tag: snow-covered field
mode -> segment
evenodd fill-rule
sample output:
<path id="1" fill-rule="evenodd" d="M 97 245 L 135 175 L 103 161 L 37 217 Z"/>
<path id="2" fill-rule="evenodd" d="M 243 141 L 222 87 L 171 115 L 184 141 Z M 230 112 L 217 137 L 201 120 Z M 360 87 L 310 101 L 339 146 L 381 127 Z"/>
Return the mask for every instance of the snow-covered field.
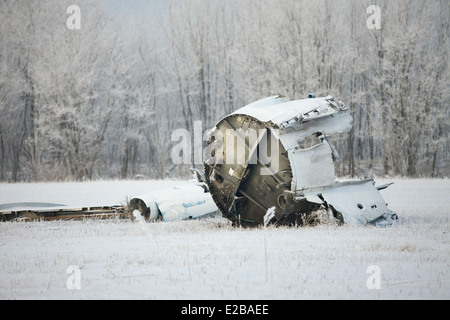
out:
<path id="1" fill-rule="evenodd" d="M 450 299 L 450 264 L 449 259 L 450 237 L 450 180 L 408 179 L 376 180 L 378 185 L 395 180 L 394 184 L 381 193 L 391 209 L 397 212 L 401 220 L 397 226 L 381 228 L 346 225 L 338 227 L 330 225 L 296 228 L 241 229 L 232 227 L 223 218 L 145 224 L 128 220 L 102 220 L 0 223 L 0 299 Z M 188 182 L 182 181 L 105 181 L 78 183 L 0 184 L 0 204 L 19 202 L 55 202 L 75 206 L 124 204 L 126 198 Z"/>

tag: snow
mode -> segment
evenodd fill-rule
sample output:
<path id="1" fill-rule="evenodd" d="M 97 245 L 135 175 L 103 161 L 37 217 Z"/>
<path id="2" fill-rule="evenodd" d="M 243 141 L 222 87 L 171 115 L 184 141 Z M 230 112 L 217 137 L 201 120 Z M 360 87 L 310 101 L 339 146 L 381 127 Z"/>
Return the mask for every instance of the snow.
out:
<path id="1" fill-rule="evenodd" d="M 381 192 L 390 209 L 399 214 L 400 222 L 395 226 L 382 228 L 347 225 L 342 226 L 324 225 L 297 228 L 275 227 L 244 229 L 231 227 L 227 220 L 219 218 L 173 222 L 148 223 L 128 220 L 102 220 L 0 223 L 0 299 L 450 299 L 449 234 L 450 183 L 448 179 L 397 179 L 387 180 L 375 179 L 378 185 L 394 181 L 393 185 Z M 107 205 L 124 203 L 129 198 L 152 191 L 184 184 L 189 181 L 100 181 L 96 182 L 71 183 L 0 184 L 0 204 L 19 202 L 53 202 L 71 205 Z M 371 270 L 380 270 L 379 289 L 369 285 L 376 274 Z M 69 286 L 75 275 L 74 268 L 79 271 L 79 289 Z"/>

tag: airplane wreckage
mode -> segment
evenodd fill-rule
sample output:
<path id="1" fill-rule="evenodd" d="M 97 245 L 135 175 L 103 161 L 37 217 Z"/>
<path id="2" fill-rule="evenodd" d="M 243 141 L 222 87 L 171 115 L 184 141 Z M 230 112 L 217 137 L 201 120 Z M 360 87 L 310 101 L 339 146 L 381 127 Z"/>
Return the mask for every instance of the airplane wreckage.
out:
<path id="1" fill-rule="evenodd" d="M 131 199 L 126 205 L 98 207 L 68 208 L 58 204 L 29 203 L 0 205 L 0 221 L 102 218 L 118 217 L 127 218 L 144 218 L 147 222 L 185 220 L 219 214 L 228 219 L 236 226 L 253 227 L 270 224 L 279 225 L 300 225 L 305 218 L 320 210 L 329 219 L 340 224 L 344 223 L 382 226 L 394 223 L 399 218 L 387 206 L 379 191 L 386 188 L 391 184 L 376 186 L 372 178 L 340 182 L 335 180 L 334 160 L 339 156 L 327 137 L 335 134 L 348 132 L 351 128 L 352 118 L 344 104 L 330 96 L 317 98 L 311 95 L 307 99 L 293 100 L 279 95 L 258 100 L 224 117 L 209 131 L 203 157 L 204 172 L 194 170 L 199 182 L 159 191 Z"/>

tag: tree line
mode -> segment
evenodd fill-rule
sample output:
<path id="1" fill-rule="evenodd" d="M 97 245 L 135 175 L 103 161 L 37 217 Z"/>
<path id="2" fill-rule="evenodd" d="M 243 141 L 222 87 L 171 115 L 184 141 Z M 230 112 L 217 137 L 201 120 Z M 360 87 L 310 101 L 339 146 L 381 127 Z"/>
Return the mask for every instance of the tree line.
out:
<path id="1" fill-rule="evenodd" d="M 350 133 L 333 138 L 340 157 L 336 164 L 337 174 L 344 176 L 362 176 L 372 172 L 379 175 L 399 175 L 411 177 L 444 177 L 449 175 L 448 108 L 450 100 L 449 63 L 450 7 L 447 0 L 420 1 L 302 0 L 229 0 L 171 0 L 158 7 L 158 23 L 150 23 L 151 15 L 138 16 L 132 24 L 106 1 L 78 1 L 81 21 L 79 30 L 68 28 L 68 1 L 1 0 L 0 6 L 0 181 L 55 181 L 146 177 L 159 179 L 185 177 L 189 174 L 186 167 L 173 164 L 170 157 L 172 146 L 171 133 L 178 128 L 194 131 L 194 122 L 201 121 L 203 131 L 210 129 L 221 117 L 251 102 L 271 95 L 282 94 L 298 100 L 311 92 L 318 96 L 332 95 L 349 106 L 353 117 L 353 127 Z M 377 18 L 381 26 L 371 29 L 367 19 Z M 376 18 L 366 9 L 375 4 L 380 10 Z"/>

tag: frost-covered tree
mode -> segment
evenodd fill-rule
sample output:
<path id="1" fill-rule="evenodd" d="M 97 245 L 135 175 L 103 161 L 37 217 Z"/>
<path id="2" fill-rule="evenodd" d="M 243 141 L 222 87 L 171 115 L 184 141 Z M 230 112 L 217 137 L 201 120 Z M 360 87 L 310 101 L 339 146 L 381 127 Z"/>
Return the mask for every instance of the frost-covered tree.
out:
<path id="1" fill-rule="evenodd" d="M 34 180 L 49 179 L 92 179 L 93 170 L 101 152 L 101 146 L 111 112 L 105 104 L 105 85 L 111 77 L 105 67 L 110 56 L 109 52 L 115 43 L 113 37 L 106 29 L 107 18 L 103 16 L 101 6 L 91 6 L 82 12 L 83 24 L 79 30 L 71 30 L 65 25 L 68 17 L 66 4 L 49 1 L 32 2 L 28 1 L 3 1 L 1 13 L 5 15 L 3 19 L 2 32 L 7 46 L 3 47 L 2 62 L 6 72 L 2 74 L 2 88 L 9 88 L 3 99 L 2 108 L 6 109 L 2 116 L 2 124 L 11 134 L 7 136 L 10 152 L 9 165 L 11 169 L 10 179 L 14 181 L 25 178 Z"/>
<path id="2" fill-rule="evenodd" d="M 304 98 L 310 91 L 318 96 L 332 94 L 349 105 L 354 120 L 352 132 L 334 141 L 341 156 L 336 171 L 342 175 L 361 176 L 369 173 L 416 176 L 449 176 L 448 107 L 450 102 L 449 63 L 450 7 L 447 0 L 420 1 L 300 0 L 228 0 L 171 0 L 145 10 L 141 16 L 122 15 L 121 8 L 135 6 L 130 1 L 113 7 L 110 1 L 77 1 L 81 14 L 80 29 L 67 28 L 69 2 L 44 0 L 39 1 L 0 1 L 0 153 L 0 180 L 76 180 L 100 178 L 130 178 L 140 174 L 157 178 L 186 176 L 188 169 L 172 163 L 170 156 L 172 147 L 171 133 L 182 127 L 194 134 L 194 122 L 201 121 L 204 132 L 223 116 L 250 102 L 270 95 L 283 94 L 295 99 Z M 379 28 L 367 28 L 368 7 L 372 5 L 378 6 L 381 17 Z"/>

